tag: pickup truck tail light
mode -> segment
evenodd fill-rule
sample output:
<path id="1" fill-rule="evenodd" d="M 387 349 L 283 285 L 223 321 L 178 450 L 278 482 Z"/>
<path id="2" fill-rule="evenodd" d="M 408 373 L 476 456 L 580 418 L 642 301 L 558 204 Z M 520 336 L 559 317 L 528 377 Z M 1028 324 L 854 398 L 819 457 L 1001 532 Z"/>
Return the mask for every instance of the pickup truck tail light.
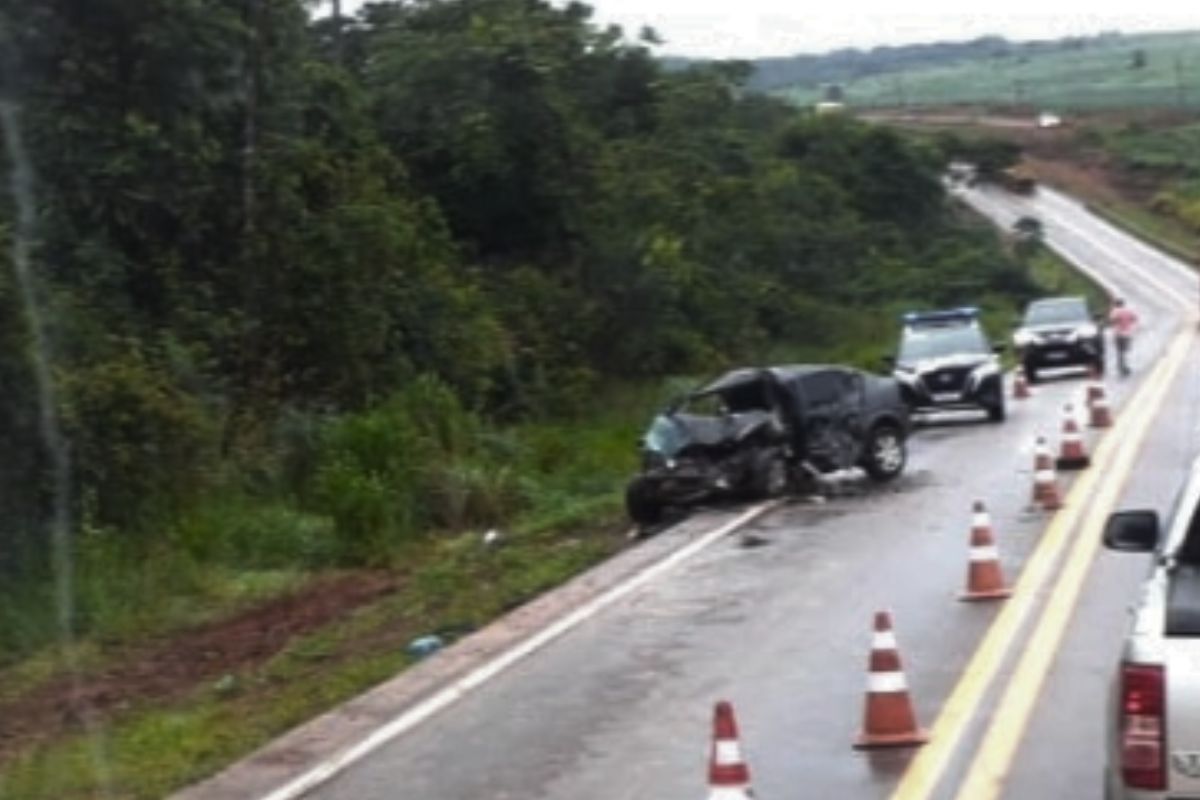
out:
<path id="1" fill-rule="evenodd" d="M 1150 790 L 1166 790 L 1165 753 L 1165 678 L 1163 668 L 1158 665 L 1123 663 L 1121 671 L 1120 698 L 1120 759 L 1124 782 L 1129 787 Z"/>

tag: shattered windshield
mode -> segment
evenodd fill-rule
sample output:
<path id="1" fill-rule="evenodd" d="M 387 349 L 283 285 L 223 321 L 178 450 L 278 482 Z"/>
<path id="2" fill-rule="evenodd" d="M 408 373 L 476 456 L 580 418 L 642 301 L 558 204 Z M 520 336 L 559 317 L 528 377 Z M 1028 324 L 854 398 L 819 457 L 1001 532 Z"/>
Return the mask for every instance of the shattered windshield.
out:
<path id="1" fill-rule="evenodd" d="M 644 438 L 644 443 L 646 448 L 667 458 L 673 458 L 685 447 L 689 444 L 691 440 L 686 427 L 673 417 L 669 415 L 659 415 L 653 421 Z"/>

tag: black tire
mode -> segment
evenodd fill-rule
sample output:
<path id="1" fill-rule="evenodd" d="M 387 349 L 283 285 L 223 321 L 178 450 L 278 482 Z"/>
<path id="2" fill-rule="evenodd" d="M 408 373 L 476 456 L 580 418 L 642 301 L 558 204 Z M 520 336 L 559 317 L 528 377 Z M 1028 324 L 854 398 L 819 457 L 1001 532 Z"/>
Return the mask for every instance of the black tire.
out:
<path id="1" fill-rule="evenodd" d="M 631 480 L 627 486 L 625 494 L 625 502 L 628 515 L 637 524 L 645 526 L 657 524 L 663 520 L 664 514 L 664 506 L 657 494 L 653 483 L 642 476 L 637 476 Z"/>
<path id="2" fill-rule="evenodd" d="M 751 492 L 754 499 L 766 499 L 780 496 L 788 492 L 791 487 L 791 477 L 788 465 L 782 454 L 776 451 L 768 451 L 759 454 L 756 458 L 751 479 Z"/>
<path id="3" fill-rule="evenodd" d="M 988 417 L 990 421 L 999 423 L 1004 421 L 1006 417 L 1006 410 L 1005 401 L 1002 394 L 997 397 L 992 405 L 987 407 Z"/>
<path id="4" fill-rule="evenodd" d="M 879 482 L 892 480 L 902 473 L 907 459 L 906 441 L 900 429 L 890 423 L 883 423 L 874 427 L 868 436 L 862 460 L 862 466 L 870 478 Z"/>
<path id="5" fill-rule="evenodd" d="M 1024 371 L 1028 384 L 1032 385 L 1038 383 L 1038 378 L 1037 367 L 1027 362 L 1024 366 Z"/>
<path id="6" fill-rule="evenodd" d="M 1103 354 L 1093 362 L 1093 365 L 1097 375 L 1102 378 L 1105 374 L 1106 363 Z"/>

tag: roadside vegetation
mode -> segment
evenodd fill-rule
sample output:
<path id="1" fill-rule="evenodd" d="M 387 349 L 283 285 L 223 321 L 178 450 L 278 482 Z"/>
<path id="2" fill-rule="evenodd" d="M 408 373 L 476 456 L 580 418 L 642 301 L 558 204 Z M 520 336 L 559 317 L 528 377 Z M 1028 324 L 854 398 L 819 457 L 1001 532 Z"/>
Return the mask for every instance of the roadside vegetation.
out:
<path id="1" fill-rule="evenodd" d="M 1084 153 L 1097 153 L 1110 164 L 1115 174 L 1115 182 L 1124 196 L 1124 202 L 1094 202 L 1098 210 L 1139 236 L 1150 240 L 1178 257 L 1194 264 L 1200 263 L 1200 124 L 1191 119 L 1156 125 L 1129 123 L 1116 127 L 1091 127 L 1083 129 L 1076 137 L 1077 146 Z"/>
<path id="2" fill-rule="evenodd" d="M 17 104 L 34 171 L 38 222 L 33 261 L 52 326 L 53 364 L 72 459 L 70 620 L 64 625 L 50 539 L 50 455 L 39 438 L 29 333 L 8 263 L 0 274 L 0 439 L 7 457 L 0 463 L 0 798 L 159 797 L 407 664 L 406 642 L 428 632 L 456 638 L 626 545 L 620 488 L 634 467 L 636 440 L 651 411 L 691 382 L 737 364 L 792 360 L 840 361 L 878 369 L 904 309 L 980 303 L 998 340 L 1022 302 L 1049 287 L 1063 268 L 949 203 L 938 178 L 952 151 L 847 119 L 818 118 L 744 89 L 745 65 L 718 64 L 665 73 L 640 40 L 592 25 L 587 7 L 521 0 L 373 3 L 355 21 L 309 20 L 300 1 L 153 0 L 126 14 L 122 3 L 47 1 L 15 20 L 0 12 L 3 47 L 0 99 Z M 12 237 L 14 207 L 0 204 L 0 240 Z M 491 551 L 480 543 L 494 529 L 504 545 Z"/>

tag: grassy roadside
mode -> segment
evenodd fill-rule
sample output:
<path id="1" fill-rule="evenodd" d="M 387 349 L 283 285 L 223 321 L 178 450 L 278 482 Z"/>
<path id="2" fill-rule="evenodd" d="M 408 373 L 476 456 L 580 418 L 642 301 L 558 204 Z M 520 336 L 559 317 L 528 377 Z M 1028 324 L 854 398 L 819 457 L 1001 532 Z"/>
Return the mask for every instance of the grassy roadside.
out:
<path id="1" fill-rule="evenodd" d="M 102 728 L 99 736 L 75 735 L 31 751 L 7 767 L 0 777 L 0 797 L 40 800 L 95 797 L 103 785 L 91 762 L 98 748 L 103 754 L 107 795 L 128 798 L 158 798 L 217 769 L 281 733 L 398 672 L 412 661 L 404 646 L 413 636 L 438 630 L 448 638 L 481 625 L 616 552 L 625 544 L 621 516 L 610 502 L 596 502 L 576 509 L 592 521 L 565 538 L 555 527 L 515 532 L 498 549 L 483 548 L 477 535 L 467 534 L 438 542 L 422 553 L 414 553 L 413 579 L 383 599 L 294 642 L 266 662 L 201 684 L 169 704 L 135 709 Z"/>
<path id="2" fill-rule="evenodd" d="M 1189 264 L 1200 264 L 1200 238 L 1172 220 L 1158 216 L 1131 203 L 1093 201 L 1086 203 L 1088 210 L 1139 239 Z"/>
<path id="3" fill-rule="evenodd" d="M 1094 311 L 1099 312 L 1107 308 L 1109 302 L 1107 292 L 1098 284 L 1086 275 L 1072 268 L 1066 260 L 1048 248 L 1042 246 L 1031 260 L 1030 265 L 1032 277 L 1047 295 L 1081 295 L 1087 298 L 1090 306 Z"/>

